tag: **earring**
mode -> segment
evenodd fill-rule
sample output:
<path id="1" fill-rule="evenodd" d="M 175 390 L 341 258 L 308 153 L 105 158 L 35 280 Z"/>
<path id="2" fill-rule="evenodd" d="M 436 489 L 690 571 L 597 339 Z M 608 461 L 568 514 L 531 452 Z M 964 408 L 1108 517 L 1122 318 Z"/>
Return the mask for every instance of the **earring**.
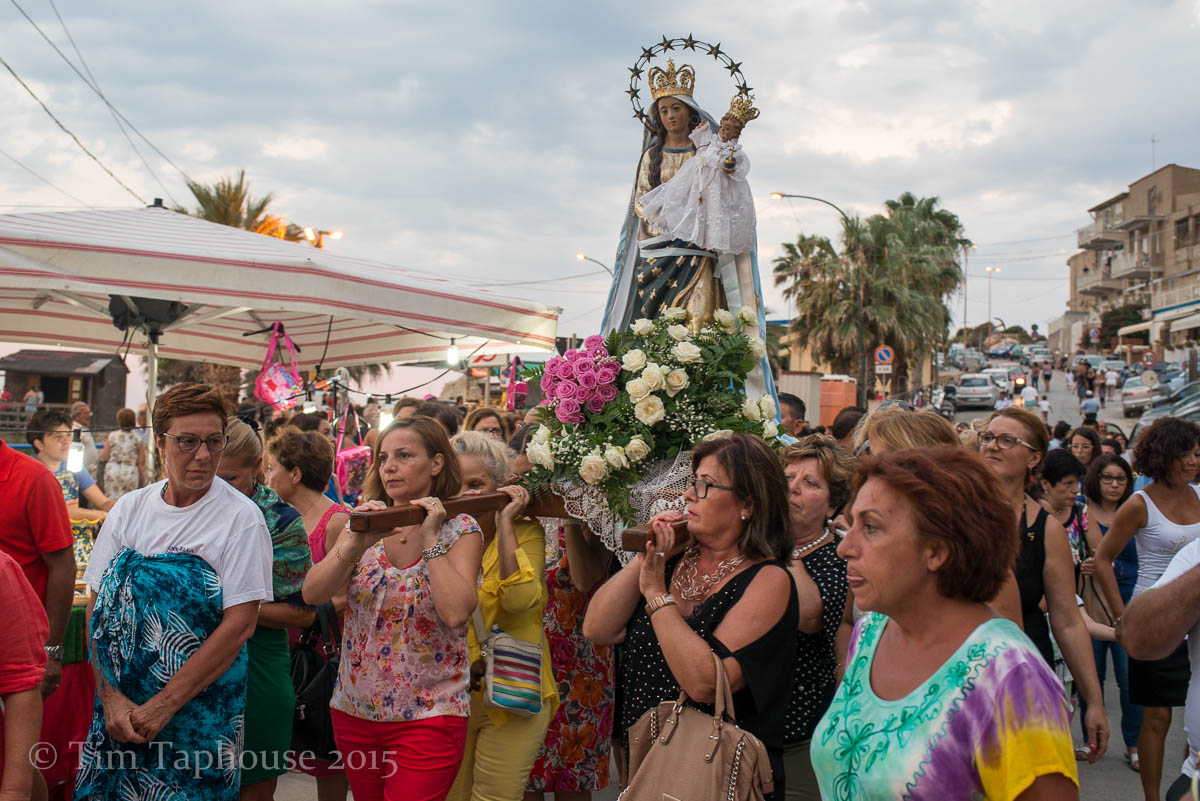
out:
<path id="1" fill-rule="evenodd" d="M 740 516 L 741 521 L 745 522 L 747 520 L 747 516 L 743 514 L 743 515 Z"/>

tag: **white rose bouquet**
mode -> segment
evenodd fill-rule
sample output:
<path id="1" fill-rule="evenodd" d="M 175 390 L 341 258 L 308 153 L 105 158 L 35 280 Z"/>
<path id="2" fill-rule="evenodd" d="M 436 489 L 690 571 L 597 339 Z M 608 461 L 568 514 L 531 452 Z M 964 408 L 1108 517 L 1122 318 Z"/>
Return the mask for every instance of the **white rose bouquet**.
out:
<path id="1" fill-rule="evenodd" d="M 650 463 L 670 459 L 701 442 L 741 432 L 755 433 L 773 442 L 777 436 L 775 403 L 768 397 L 747 398 L 744 390 L 746 378 L 761 357 L 762 341 L 747 335 L 741 326 L 750 316 L 748 309 L 736 315 L 723 311 L 694 337 L 682 323 L 683 311 L 669 308 L 659 320 L 636 319 L 629 331 L 588 338 L 581 349 L 550 359 L 544 368 L 532 368 L 532 379 L 541 381 L 545 398 L 536 418 L 540 424 L 526 451 L 534 467 L 524 482 L 533 493 L 546 492 L 559 482 L 585 483 L 604 491 L 613 512 L 627 521 L 635 520 L 628 493 Z"/>

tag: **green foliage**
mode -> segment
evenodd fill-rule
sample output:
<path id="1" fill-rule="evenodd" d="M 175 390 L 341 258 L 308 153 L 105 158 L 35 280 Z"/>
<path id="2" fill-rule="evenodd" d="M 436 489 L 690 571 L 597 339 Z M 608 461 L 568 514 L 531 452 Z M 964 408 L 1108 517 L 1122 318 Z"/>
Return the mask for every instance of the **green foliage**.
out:
<path id="1" fill-rule="evenodd" d="M 743 333 L 743 321 L 721 311 L 718 321 L 692 337 L 678 319 L 638 320 L 629 331 L 611 333 L 601 346 L 599 337 L 589 338 L 585 349 L 570 351 L 526 372 L 527 379 L 540 381 L 548 401 L 535 412 L 538 429 L 525 451 L 535 468 L 525 476 L 525 486 L 534 494 L 544 493 L 556 484 L 585 482 L 603 491 L 614 514 L 626 521 L 636 521 L 628 493 L 649 463 L 673 458 L 705 439 L 740 432 L 753 432 L 777 444 L 776 409 L 770 397 L 747 399 L 744 394 L 746 377 L 763 356 L 764 343 Z M 584 381 L 573 372 L 611 374 L 615 397 L 598 403 L 592 390 L 580 394 L 590 400 L 582 408 L 569 402 Z M 566 383 L 566 399 L 558 393 Z"/>
<path id="2" fill-rule="evenodd" d="M 1147 307 L 1145 303 L 1126 305 L 1108 310 L 1101 313 L 1100 336 L 1100 342 L 1105 343 L 1110 342 L 1118 336 L 1118 330 L 1124 326 L 1144 322 L 1143 312 Z M 1130 336 L 1148 338 L 1148 332 L 1139 332 Z"/>
<path id="3" fill-rule="evenodd" d="M 937 197 L 920 198 L 906 192 L 897 199 L 886 201 L 884 213 L 844 220 L 840 254 L 827 238 L 801 234 L 794 243 L 783 243 L 784 254 L 775 259 L 774 279 L 796 311 L 791 327 L 811 349 L 817 359 L 829 362 L 835 370 L 853 373 L 857 362 L 857 324 L 861 291 L 865 351 L 869 353 L 884 341 L 895 348 L 898 375 L 904 373 L 908 359 L 944 341 L 951 317 L 946 301 L 962 282 L 958 257 L 969 240 L 962 238 L 962 226 L 956 215 L 939 207 Z"/>

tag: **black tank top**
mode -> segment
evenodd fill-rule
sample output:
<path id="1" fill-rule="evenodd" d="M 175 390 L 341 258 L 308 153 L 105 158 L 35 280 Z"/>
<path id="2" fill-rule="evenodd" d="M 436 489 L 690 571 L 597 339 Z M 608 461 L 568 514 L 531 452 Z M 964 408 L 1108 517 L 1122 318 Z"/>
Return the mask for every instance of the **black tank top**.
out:
<path id="1" fill-rule="evenodd" d="M 1053 649 L 1050 639 L 1050 630 L 1046 615 L 1039 609 L 1044 593 L 1045 537 L 1046 522 L 1049 516 L 1045 509 L 1040 509 L 1032 526 L 1028 526 L 1024 503 L 1021 520 L 1020 548 L 1014 572 L 1020 593 L 1024 633 L 1036 646 L 1049 666 L 1053 666 Z"/>

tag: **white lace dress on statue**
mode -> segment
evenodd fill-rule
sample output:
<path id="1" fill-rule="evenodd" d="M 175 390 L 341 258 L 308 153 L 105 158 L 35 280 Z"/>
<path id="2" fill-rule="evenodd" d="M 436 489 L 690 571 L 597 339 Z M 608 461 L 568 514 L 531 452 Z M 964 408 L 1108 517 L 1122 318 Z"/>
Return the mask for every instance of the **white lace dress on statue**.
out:
<path id="1" fill-rule="evenodd" d="M 747 176 L 750 166 L 748 158 L 736 139 L 726 142 L 715 136 L 707 125 L 700 125 L 689 135 L 697 147 L 696 155 L 684 163 L 670 180 L 650 190 L 640 200 L 640 214 L 650 228 L 656 232 L 720 253 L 740 254 L 751 251 L 755 247 L 756 215 Z M 726 173 L 723 168 L 724 161 L 731 155 L 737 160 L 733 173 Z"/>

